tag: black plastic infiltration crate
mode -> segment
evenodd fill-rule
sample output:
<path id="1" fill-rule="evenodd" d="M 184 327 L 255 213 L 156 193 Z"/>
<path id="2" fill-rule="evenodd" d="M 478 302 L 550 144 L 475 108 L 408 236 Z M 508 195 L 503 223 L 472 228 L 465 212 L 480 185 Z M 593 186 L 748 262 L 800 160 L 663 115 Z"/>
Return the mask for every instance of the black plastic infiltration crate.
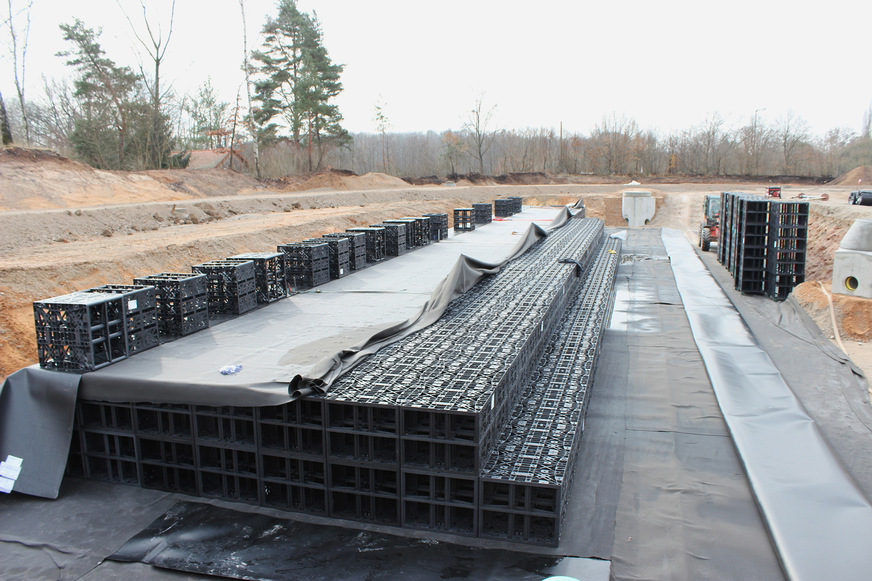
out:
<path id="1" fill-rule="evenodd" d="M 349 243 L 349 263 L 350 269 L 354 271 L 362 269 L 366 267 L 366 234 L 363 232 L 337 232 L 323 235 L 325 239 L 346 239 Z"/>
<path id="2" fill-rule="evenodd" d="M 427 213 L 423 216 L 430 219 L 430 236 L 432 240 L 437 242 L 448 238 L 448 214 L 444 213 Z"/>
<path id="3" fill-rule="evenodd" d="M 379 227 L 361 227 L 359 228 L 350 228 L 346 232 L 357 233 L 364 233 L 366 244 L 366 262 L 371 263 L 380 261 L 386 258 L 386 235 L 385 228 Z"/>
<path id="4" fill-rule="evenodd" d="M 403 220 L 414 220 L 416 223 L 416 229 L 413 238 L 413 246 L 423 246 L 429 244 L 434 240 L 431 239 L 432 229 L 432 219 L 428 216 L 417 216 L 413 217 L 404 217 Z"/>
<path id="5" fill-rule="evenodd" d="M 208 302 L 208 283 L 206 275 L 185 273 L 160 273 L 134 279 L 134 284 L 155 286 L 156 292 L 156 303 L 158 328 L 160 336 L 180 337 L 209 327 Z"/>
<path id="6" fill-rule="evenodd" d="M 219 314 L 230 315 L 239 315 L 254 309 L 257 303 L 256 294 L 255 265 L 253 261 L 238 261 L 216 260 L 192 266 L 192 272 L 206 275 L 208 283 L 209 311 L 210 316 Z"/>
<path id="7" fill-rule="evenodd" d="M 406 245 L 406 235 L 407 229 L 405 223 L 382 223 L 373 225 L 370 227 L 379 228 L 384 228 L 385 234 L 385 251 L 387 256 L 399 256 L 405 254 L 408 249 Z"/>
<path id="8" fill-rule="evenodd" d="M 522 197 L 509 197 L 505 198 L 512 202 L 512 213 L 521 213 L 523 209 L 523 201 Z"/>
<path id="9" fill-rule="evenodd" d="M 509 199 L 494 199 L 494 213 L 496 217 L 509 217 L 514 214 L 515 202 Z"/>
<path id="10" fill-rule="evenodd" d="M 330 278 L 330 266 L 329 259 L 330 247 L 326 242 L 316 243 L 299 242 L 289 244 L 279 245 L 277 249 L 284 254 L 288 281 L 294 291 L 305 290 L 329 282 Z"/>
<path id="11" fill-rule="evenodd" d="M 775 300 L 784 300 L 794 287 L 804 281 L 808 224 L 808 202 L 800 202 L 772 199 L 740 193 L 724 192 L 722 198 L 718 259 L 733 276 L 735 288 L 743 293 L 764 294 Z"/>
<path id="12" fill-rule="evenodd" d="M 474 222 L 477 224 L 487 224 L 492 222 L 493 212 L 493 206 L 489 203 L 474 203 L 472 205 L 474 216 Z"/>
<path id="13" fill-rule="evenodd" d="M 251 252 L 228 257 L 228 261 L 253 261 L 255 266 L 256 301 L 260 304 L 266 304 L 284 298 L 288 295 L 287 282 L 284 254 L 279 252 Z"/>
<path id="14" fill-rule="evenodd" d="M 454 208 L 454 227 L 455 233 L 460 232 L 471 231 L 475 229 L 475 223 L 472 208 Z"/>
<path id="15" fill-rule="evenodd" d="M 351 272 L 350 260 L 351 246 L 351 242 L 348 238 L 342 237 L 326 237 L 319 239 L 310 239 L 303 242 L 313 244 L 327 243 L 329 247 L 329 266 L 330 278 L 333 280 L 345 277 Z"/>
<path id="16" fill-rule="evenodd" d="M 113 293 L 78 292 L 39 301 L 33 303 L 38 356 L 41 367 L 61 371 L 85 372 L 98 369 L 127 357 L 128 353 L 124 300 L 121 295 Z"/>
<path id="17" fill-rule="evenodd" d="M 419 225 L 414 218 L 402 218 L 400 219 L 392 219 L 383 221 L 384 224 L 399 224 L 405 226 L 405 247 L 407 251 L 413 250 L 418 245 L 419 235 L 418 233 Z"/>
<path id="18" fill-rule="evenodd" d="M 156 293 L 155 287 L 148 285 L 104 285 L 85 291 L 91 293 L 101 293 L 118 294 L 122 296 L 127 338 L 127 346 L 129 355 L 143 351 L 158 345 L 160 341 L 158 329 Z"/>

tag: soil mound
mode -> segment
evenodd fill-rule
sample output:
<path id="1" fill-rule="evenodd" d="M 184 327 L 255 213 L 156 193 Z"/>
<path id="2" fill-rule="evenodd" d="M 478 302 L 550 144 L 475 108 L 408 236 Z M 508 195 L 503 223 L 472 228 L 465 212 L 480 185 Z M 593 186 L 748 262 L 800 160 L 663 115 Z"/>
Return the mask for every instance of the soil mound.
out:
<path id="1" fill-rule="evenodd" d="M 59 209 L 148 202 L 176 201 L 220 195 L 225 196 L 249 193 L 262 189 L 260 183 L 247 176 L 227 170 L 216 169 L 204 170 L 154 170 L 138 172 L 99 170 L 69 159 L 49 150 L 18 148 L 0 149 L 0 211 Z"/>
<path id="2" fill-rule="evenodd" d="M 282 185 L 282 189 L 286 191 L 298 191 L 322 189 L 348 190 L 388 189 L 393 188 L 408 187 L 408 183 L 400 178 L 390 176 L 386 174 L 373 172 L 362 175 L 358 175 L 349 170 L 339 170 L 331 169 L 304 176 L 287 176 L 277 181 Z"/>
<path id="3" fill-rule="evenodd" d="M 844 173 L 834 179 L 830 184 L 833 185 L 842 185 L 855 186 L 863 188 L 872 188 L 872 166 L 860 166 Z"/>
<path id="4" fill-rule="evenodd" d="M 858 341 L 867 341 L 872 340 L 872 299 L 853 297 L 835 293 L 831 293 L 835 314 L 841 337 Z M 793 289 L 792 295 L 827 336 L 833 336 L 832 318 L 829 311 L 829 302 L 819 283 L 815 281 L 806 281 Z M 830 283 L 823 283 L 826 290 L 830 292 Z"/>

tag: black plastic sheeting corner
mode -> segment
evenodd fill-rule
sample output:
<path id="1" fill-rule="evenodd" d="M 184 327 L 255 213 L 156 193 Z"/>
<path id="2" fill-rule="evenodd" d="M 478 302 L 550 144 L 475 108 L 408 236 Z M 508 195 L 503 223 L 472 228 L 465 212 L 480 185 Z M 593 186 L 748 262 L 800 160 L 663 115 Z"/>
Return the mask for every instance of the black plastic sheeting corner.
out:
<path id="1" fill-rule="evenodd" d="M 468 547 L 433 540 L 402 537 L 376 532 L 355 530 L 283 519 L 265 515 L 242 512 L 207 504 L 180 502 L 130 540 L 108 559 L 124 562 L 140 562 L 166 569 L 239 579 L 287 581 L 394 580 L 463 579 L 513 581 L 539 581 L 551 575 L 563 575 L 606 580 L 609 574 L 609 562 L 569 557 L 536 555 L 502 549 Z"/>

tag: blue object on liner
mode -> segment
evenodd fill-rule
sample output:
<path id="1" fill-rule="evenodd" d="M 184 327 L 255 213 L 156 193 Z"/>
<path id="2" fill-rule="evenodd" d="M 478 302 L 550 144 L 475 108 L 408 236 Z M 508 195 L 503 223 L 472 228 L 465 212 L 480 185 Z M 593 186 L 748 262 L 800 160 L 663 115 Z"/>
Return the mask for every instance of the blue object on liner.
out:
<path id="1" fill-rule="evenodd" d="M 233 375 L 237 373 L 242 370 L 242 364 L 235 364 L 233 365 L 228 365 L 223 367 L 218 371 L 223 375 Z"/>

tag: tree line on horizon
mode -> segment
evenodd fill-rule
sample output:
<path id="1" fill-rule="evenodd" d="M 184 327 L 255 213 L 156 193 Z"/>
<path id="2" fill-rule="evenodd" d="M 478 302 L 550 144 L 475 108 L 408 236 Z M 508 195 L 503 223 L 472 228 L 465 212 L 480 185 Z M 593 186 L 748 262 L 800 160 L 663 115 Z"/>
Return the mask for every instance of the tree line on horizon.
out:
<path id="1" fill-rule="evenodd" d="M 116 63 L 101 49 L 99 33 L 78 19 L 59 28 L 69 48 L 60 55 L 74 74 L 72 81 L 44 79 L 43 92 L 36 100 L 26 99 L 23 90 L 31 0 L 25 0 L 25 6 L 14 12 L 11 1 L 4 28 L 9 36 L 18 106 L 8 107 L 0 94 L 0 132 L 3 142 L 45 147 L 98 168 L 131 170 L 184 167 L 192 150 L 221 148 L 239 153 L 231 158 L 232 168 L 268 179 L 329 168 L 347 169 L 356 173 L 381 172 L 401 177 L 479 173 L 485 175 L 531 172 L 633 176 L 781 176 L 832 177 L 861 165 L 872 165 L 872 107 L 865 112 L 860 133 L 838 127 L 821 136 L 812 135 L 805 120 L 791 112 L 769 124 L 755 116 L 741 127 L 731 128 L 717 112 L 690 128 L 666 134 L 640 128 L 634 120 L 617 114 L 607 115 L 587 133 L 556 131 L 550 128 L 500 129 L 493 122 L 495 106 L 487 106 L 479 96 L 461 127 L 439 132 L 391 133 L 386 103 L 374 104 L 374 132 L 350 134 L 334 99 L 341 93 L 343 65 L 333 63 L 323 42 L 323 34 L 317 16 L 299 11 L 294 0 L 279 0 L 275 16 L 267 16 L 260 47 L 243 55 L 247 90 L 232 102 L 223 101 L 207 78 L 193 95 L 176 95 L 161 78 L 161 66 L 172 35 L 174 2 L 165 36 L 148 20 L 143 3 L 143 23 L 137 25 L 124 14 L 141 48 L 143 65 L 137 70 Z"/>

